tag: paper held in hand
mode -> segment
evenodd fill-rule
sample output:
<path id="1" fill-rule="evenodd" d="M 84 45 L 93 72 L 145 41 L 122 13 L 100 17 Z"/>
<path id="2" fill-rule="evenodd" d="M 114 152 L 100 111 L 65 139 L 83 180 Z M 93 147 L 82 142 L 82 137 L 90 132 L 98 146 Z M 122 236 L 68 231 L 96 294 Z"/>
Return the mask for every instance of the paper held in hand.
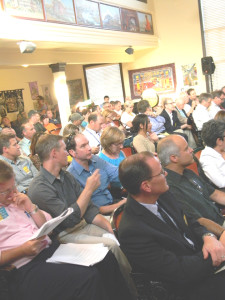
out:
<path id="1" fill-rule="evenodd" d="M 67 263 L 80 265 L 87 266 L 91 266 L 103 260 L 108 252 L 109 251 L 107 247 L 104 247 L 103 243 L 95 244 L 80 244 L 68 243 L 66 244 L 61 244 L 54 253 L 46 262 L 51 263 Z"/>
<path id="2" fill-rule="evenodd" d="M 55 228 L 64 220 L 72 213 L 73 213 L 73 208 L 70 207 L 67 209 L 60 215 L 59 216 L 52 219 L 43 224 L 32 236 L 30 239 L 30 240 L 38 238 L 42 236 L 47 235 Z"/>

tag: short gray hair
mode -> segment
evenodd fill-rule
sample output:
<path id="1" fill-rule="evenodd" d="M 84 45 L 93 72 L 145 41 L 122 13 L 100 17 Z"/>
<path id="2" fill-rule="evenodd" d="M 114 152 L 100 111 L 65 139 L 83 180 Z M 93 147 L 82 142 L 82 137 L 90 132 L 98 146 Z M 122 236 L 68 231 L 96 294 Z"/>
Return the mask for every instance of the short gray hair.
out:
<path id="1" fill-rule="evenodd" d="M 175 155 L 179 156 L 180 152 L 179 148 L 176 144 L 173 139 L 173 135 L 164 138 L 160 140 L 157 146 L 157 150 L 158 156 L 160 160 L 163 167 L 165 167 L 170 163 L 171 163 L 170 157 L 171 155 Z"/>

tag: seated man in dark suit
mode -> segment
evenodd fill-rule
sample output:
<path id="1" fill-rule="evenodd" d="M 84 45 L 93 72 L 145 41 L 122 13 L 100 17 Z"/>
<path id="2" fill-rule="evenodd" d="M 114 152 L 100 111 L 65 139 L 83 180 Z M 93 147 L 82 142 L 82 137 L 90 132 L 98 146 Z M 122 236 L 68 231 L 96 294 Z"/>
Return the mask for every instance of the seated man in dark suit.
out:
<path id="1" fill-rule="evenodd" d="M 0 266 L 12 264 L 16 267 L 9 281 L 10 299 L 37 300 L 48 300 L 52 299 L 57 300 L 79 300 L 98 300 L 131 299 L 125 283 L 121 274 L 117 263 L 113 255 L 109 252 L 101 262 L 91 267 L 64 263 L 60 264 L 54 263 L 46 263 L 46 259 L 52 256 L 59 245 L 58 241 L 52 242 L 48 236 L 43 236 L 37 239 L 30 240 L 31 236 L 51 217 L 31 202 L 27 195 L 18 192 L 16 188 L 14 175 L 12 167 L 4 161 L 0 161 Z"/>
<path id="2" fill-rule="evenodd" d="M 192 219 L 186 218 L 173 196 L 169 191 L 165 176 L 168 174 L 162 169 L 158 159 L 148 152 L 143 152 L 126 158 L 120 165 L 119 170 L 120 181 L 129 193 L 128 198 L 119 228 L 119 239 L 122 247 L 134 269 L 147 274 L 153 279 L 160 280 L 167 283 L 178 294 L 182 294 L 187 299 L 195 300 L 216 299 L 224 300 L 225 292 L 225 275 L 224 271 L 214 276 L 214 266 L 220 266 L 225 259 L 224 237 L 225 233 L 221 235 L 220 241 L 211 233 Z"/>
<path id="3" fill-rule="evenodd" d="M 186 215 L 190 216 L 197 220 L 202 225 L 206 227 L 215 234 L 219 236 L 225 227 L 225 221 L 223 216 L 214 202 L 217 202 L 218 204 L 225 205 L 225 193 L 214 188 L 208 184 L 196 174 L 192 171 L 186 168 L 188 166 L 193 162 L 193 150 L 188 145 L 183 137 L 176 135 L 172 135 L 165 138 L 158 143 L 158 155 L 163 167 L 165 167 L 168 174 L 167 179 L 171 192 L 176 196 L 176 200 L 181 204 Z"/>

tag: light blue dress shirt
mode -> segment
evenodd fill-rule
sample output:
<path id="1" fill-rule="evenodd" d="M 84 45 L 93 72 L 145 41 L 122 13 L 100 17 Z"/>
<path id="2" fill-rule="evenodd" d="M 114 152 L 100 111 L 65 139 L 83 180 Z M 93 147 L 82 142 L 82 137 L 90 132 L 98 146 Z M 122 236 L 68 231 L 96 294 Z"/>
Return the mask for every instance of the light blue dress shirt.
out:
<path id="1" fill-rule="evenodd" d="M 98 207 L 112 204 L 113 199 L 108 189 L 108 185 L 112 182 L 119 182 L 118 173 L 118 167 L 114 166 L 95 155 L 94 154 L 89 162 L 89 172 L 85 169 L 77 162 L 76 162 L 74 158 L 67 170 L 71 173 L 84 189 L 86 182 L 87 178 L 97 169 L 101 170 L 100 171 L 100 178 L 101 184 L 99 188 L 95 190 L 91 198 L 92 202 Z"/>

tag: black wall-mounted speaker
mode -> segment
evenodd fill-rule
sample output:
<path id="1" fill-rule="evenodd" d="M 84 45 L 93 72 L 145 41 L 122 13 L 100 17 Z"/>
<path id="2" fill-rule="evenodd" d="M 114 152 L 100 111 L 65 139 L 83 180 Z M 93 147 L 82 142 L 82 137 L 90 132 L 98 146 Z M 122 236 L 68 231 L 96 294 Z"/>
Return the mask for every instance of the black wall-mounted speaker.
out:
<path id="1" fill-rule="evenodd" d="M 206 57 L 201 58 L 202 70 L 203 74 L 206 75 L 210 75 L 214 73 L 215 69 L 215 65 L 212 57 L 210 56 Z"/>

